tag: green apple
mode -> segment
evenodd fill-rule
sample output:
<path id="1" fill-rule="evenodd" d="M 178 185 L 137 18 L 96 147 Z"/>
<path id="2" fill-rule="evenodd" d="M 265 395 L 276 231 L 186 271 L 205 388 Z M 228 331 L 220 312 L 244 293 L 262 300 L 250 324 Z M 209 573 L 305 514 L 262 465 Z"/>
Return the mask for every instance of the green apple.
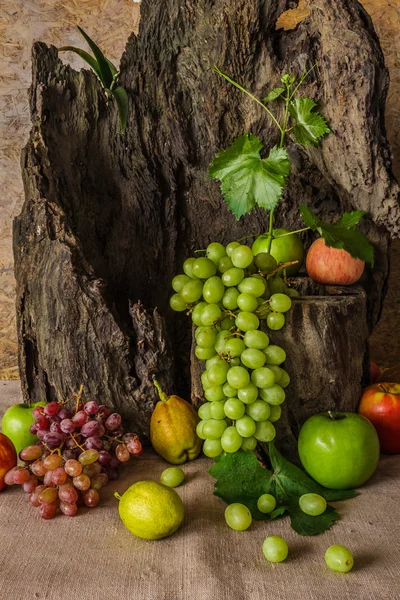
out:
<path id="1" fill-rule="evenodd" d="M 9 407 L 5 412 L 2 418 L 2 433 L 8 437 L 14 444 L 17 454 L 25 447 L 36 444 L 38 440 L 37 436 L 30 433 L 30 426 L 34 423 L 34 419 L 32 413 L 35 407 L 40 406 L 46 406 L 47 402 L 38 402 L 30 405 L 24 403 L 16 404 Z"/>
<path id="2" fill-rule="evenodd" d="M 298 263 L 287 268 L 286 271 L 288 276 L 295 276 L 301 267 L 304 259 L 304 249 L 300 238 L 297 234 L 283 235 L 290 233 L 288 229 L 282 228 L 273 230 L 273 236 L 270 253 L 274 257 L 276 261 L 282 263 L 294 261 L 298 261 Z M 252 246 L 253 255 L 256 255 L 262 252 L 268 252 L 268 243 L 269 237 L 267 233 L 257 237 Z"/>
<path id="3" fill-rule="evenodd" d="M 376 469 L 380 454 L 379 440 L 376 430 L 369 420 L 355 413 L 345 413 L 325 412 L 310 417 L 301 428 L 298 441 L 298 450 L 301 462 L 307 473 L 320 484 L 328 488 L 337 489 L 347 489 L 359 487 L 369 479 Z"/>

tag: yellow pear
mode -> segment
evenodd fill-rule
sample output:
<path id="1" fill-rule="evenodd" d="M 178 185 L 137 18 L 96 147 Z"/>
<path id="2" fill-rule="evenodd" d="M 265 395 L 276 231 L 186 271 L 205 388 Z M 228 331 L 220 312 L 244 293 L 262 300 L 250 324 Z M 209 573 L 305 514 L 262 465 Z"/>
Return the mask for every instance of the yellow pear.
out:
<path id="1" fill-rule="evenodd" d="M 164 393 L 156 380 L 153 381 L 158 391 L 160 399 L 155 408 L 150 421 L 150 437 L 152 445 L 155 451 L 167 461 L 172 464 L 182 464 L 188 460 L 192 460 L 197 457 L 201 449 L 202 442 L 196 433 L 196 426 L 200 420 L 194 408 L 185 400 L 175 395 L 169 397 Z"/>

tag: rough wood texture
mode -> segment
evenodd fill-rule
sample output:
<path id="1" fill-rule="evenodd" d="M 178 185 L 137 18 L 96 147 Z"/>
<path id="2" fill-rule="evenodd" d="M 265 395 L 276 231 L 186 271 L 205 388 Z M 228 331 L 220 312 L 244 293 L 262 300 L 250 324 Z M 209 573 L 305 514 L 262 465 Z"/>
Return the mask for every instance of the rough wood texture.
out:
<path id="1" fill-rule="evenodd" d="M 261 210 L 237 223 L 222 204 L 218 185 L 206 177 L 211 157 L 245 130 L 260 136 L 268 146 L 276 142 L 276 133 L 258 107 L 207 69 L 214 63 L 261 97 L 277 82 L 284 71 L 300 72 L 306 63 L 318 61 L 318 69 L 303 90 L 317 100 L 333 130 L 320 149 L 301 150 L 294 142 L 288 147 L 293 161 L 292 177 L 276 224 L 299 227 L 298 202 L 306 202 L 329 220 L 346 208 L 366 209 L 374 220 L 365 224 L 365 230 L 378 249 L 375 272 L 367 271 L 364 283 L 369 296 L 368 318 L 371 325 L 380 313 L 388 272 L 388 227 L 395 236 L 400 232 L 400 208 L 382 121 L 388 80 L 379 44 L 367 14 L 355 0 L 344 0 L 338 5 L 327 0 L 315 0 L 310 3 L 311 15 L 293 31 L 275 31 L 275 22 L 283 11 L 297 3 L 286 0 L 260 0 L 250 3 L 243 0 L 189 0 L 183 5 L 177 0 L 143 0 L 139 37 L 131 36 L 121 63 L 121 82 L 130 94 L 130 116 L 126 136 L 120 135 L 116 106 L 108 104 L 94 75 L 86 70 L 77 73 L 58 60 L 56 48 L 34 44 L 31 110 L 34 125 L 22 162 L 26 199 L 21 215 L 16 219 L 14 234 L 19 340 L 19 362 L 26 396 L 50 395 L 52 385 L 59 394 L 59 370 L 70 369 L 69 383 L 75 390 L 82 380 L 82 368 L 91 374 L 86 383 L 90 394 L 101 394 L 117 406 L 127 406 L 132 399 L 128 373 L 135 377 L 135 351 L 129 341 L 133 332 L 128 306 L 140 299 L 146 307 L 158 306 L 163 315 L 167 311 L 170 281 L 186 256 L 212 240 L 229 241 L 247 233 L 263 232 L 267 217 Z M 176 392 L 183 394 L 187 387 L 191 332 L 181 316 L 168 317 L 168 332 L 173 346 L 178 374 Z M 91 342 L 86 349 L 86 331 Z"/>

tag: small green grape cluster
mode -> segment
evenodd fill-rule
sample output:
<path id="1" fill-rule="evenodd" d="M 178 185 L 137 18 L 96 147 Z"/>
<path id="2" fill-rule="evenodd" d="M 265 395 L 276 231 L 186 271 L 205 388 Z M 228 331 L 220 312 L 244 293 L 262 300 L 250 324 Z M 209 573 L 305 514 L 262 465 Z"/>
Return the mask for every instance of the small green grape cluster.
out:
<path id="1" fill-rule="evenodd" d="M 274 258 L 266 252 L 254 256 L 250 248 L 237 242 L 232 242 L 225 247 L 218 243 L 211 243 L 207 248 L 205 257 L 187 259 L 183 266 L 184 273 L 173 277 L 172 286 L 176 293 L 170 299 L 170 306 L 177 311 L 188 311 L 196 327 L 195 336 L 196 343 L 195 354 L 198 359 L 206 361 L 206 368 L 201 377 L 206 403 L 200 407 L 198 413 L 201 419 L 196 432 L 204 440 L 203 451 L 211 459 L 224 452 L 233 453 L 239 450 L 251 451 L 255 449 L 257 441 L 268 442 L 275 438 L 276 432 L 273 423 L 279 419 L 281 414 L 281 405 L 285 398 L 284 388 L 291 382 L 288 373 L 280 366 L 286 359 L 286 352 L 277 345 L 270 344 L 269 336 L 259 329 L 260 319 L 264 319 L 271 330 L 280 330 L 285 322 L 285 314 L 292 306 L 291 296 L 298 296 L 297 291 L 290 288 L 277 273 L 279 269 Z"/>

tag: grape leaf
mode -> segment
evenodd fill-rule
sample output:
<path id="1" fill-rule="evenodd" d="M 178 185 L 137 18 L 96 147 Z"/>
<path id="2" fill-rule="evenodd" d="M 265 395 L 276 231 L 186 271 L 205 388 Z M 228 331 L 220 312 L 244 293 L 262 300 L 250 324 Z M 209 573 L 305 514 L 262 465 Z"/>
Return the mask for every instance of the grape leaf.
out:
<path id="1" fill-rule="evenodd" d="M 254 135 L 244 134 L 235 140 L 231 146 L 216 155 L 209 169 L 209 176 L 221 180 L 221 189 L 226 203 L 238 220 L 244 214 L 248 213 L 257 205 L 268 210 L 273 210 L 282 195 L 283 189 L 290 171 L 290 163 L 286 149 L 273 147 L 270 152 L 268 158 L 262 159 L 260 155 L 263 143 Z"/>
<path id="2" fill-rule="evenodd" d="M 312 112 L 316 104 L 314 101 L 308 98 L 299 98 L 290 102 L 289 107 L 289 112 L 291 116 L 296 122 L 293 128 L 293 133 L 297 142 L 304 145 L 308 145 L 317 146 L 320 139 L 326 134 L 331 132 L 325 120 L 321 114 L 317 112 Z"/>
<path id="3" fill-rule="evenodd" d="M 325 242 L 327 246 L 346 250 L 353 258 L 357 258 L 369 263 L 373 266 L 374 262 L 374 248 L 368 240 L 361 232 L 354 228 L 364 214 L 363 211 L 353 211 L 349 213 L 345 213 L 337 223 L 333 224 L 328 223 L 320 219 L 305 205 L 301 203 L 300 208 L 304 223 L 314 231 L 318 231 Z"/>
<path id="4" fill-rule="evenodd" d="M 214 494 L 228 503 L 240 502 L 246 505 L 255 519 L 269 520 L 282 516 L 285 511 L 290 515 L 292 529 L 301 535 L 314 535 L 327 530 L 338 517 L 336 511 L 329 505 L 323 514 L 315 517 L 307 515 L 300 510 L 298 502 L 300 496 L 306 493 L 318 493 L 327 500 L 339 500 L 352 497 L 357 494 L 351 490 L 331 490 L 321 486 L 313 480 L 301 469 L 288 461 L 278 452 L 273 443 L 269 443 L 268 450 L 273 471 L 263 468 L 253 454 L 249 452 L 240 452 L 217 457 L 209 472 L 216 480 Z M 260 512 L 257 507 L 257 500 L 264 493 L 271 493 L 277 499 L 277 507 L 271 514 L 267 515 Z"/>
<path id="5" fill-rule="evenodd" d="M 285 88 L 281 87 L 276 87 L 271 90 L 263 100 L 264 103 L 272 102 L 282 95 L 285 91 Z"/>

